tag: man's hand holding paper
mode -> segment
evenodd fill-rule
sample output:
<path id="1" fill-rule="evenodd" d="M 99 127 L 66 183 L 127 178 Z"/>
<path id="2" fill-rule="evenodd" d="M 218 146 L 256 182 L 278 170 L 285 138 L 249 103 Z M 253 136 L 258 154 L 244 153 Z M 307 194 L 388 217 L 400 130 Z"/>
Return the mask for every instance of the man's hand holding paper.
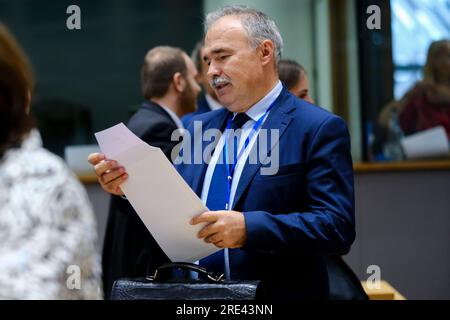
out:
<path id="1" fill-rule="evenodd" d="M 141 218 L 160 246 L 172 261 L 196 261 L 224 247 L 235 248 L 241 247 L 245 243 L 246 235 L 244 218 L 242 212 L 230 211 L 208 211 L 201 201 L 184 181 L 159 149 L 140 142 L 126 127 L 121 124 L 96 134 L 100 147 L 105 153 L 96 153 L 89 156 L 89 162 L 93 165 L 100 184 L 105 191 L 117 195 L 125 195 Z M 198 238 L 205 239 L 200 242 Z M 173 201 L 175 195 L 176 201 Z"/>
<path id="2" fill-rule="evenodd" d="M 96 174 L 98 178 L 98 181 L 101 186 L 106 192 L 117 195 L 125 195 L 120 188 L 120 186 L 128 177 L 124 167 L 119 165 L 116 160 L 107 160 L 105 155 L 101 153 L 94 153 L 89 155 L 88 159 L 89 163 L 93 165 Z"/>

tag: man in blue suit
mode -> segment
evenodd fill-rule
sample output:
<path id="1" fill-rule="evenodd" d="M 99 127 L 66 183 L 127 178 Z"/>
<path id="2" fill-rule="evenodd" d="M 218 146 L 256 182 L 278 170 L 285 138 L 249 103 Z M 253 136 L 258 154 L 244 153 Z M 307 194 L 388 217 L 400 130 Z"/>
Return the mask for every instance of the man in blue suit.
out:
<path id="1" fill-rule="evenodd" d="M 347 252 L 355 238 L 353 175 L 349 134 L 342 119 L 322 109 L 298 99 L 283 88 L 278 78 L 277 64 L 281 57 L 282 39 L 274 22 L 263 13 L 246 7 L 232 6 L 207 15 L 204 59 L 209 64 L 208 77 L 220 101 L 227 108 L 197 116 L 182 143 L 188 143 L 189 137 L 198 137 L 199 132 L 213 129 L 225 132 L 218 140 L 211 158 L 201 163 L 177 163 L 177 169 L 190 186 L 201 198 L 210 210 L 192 219 L 191 224 L 205 224 L 198 237 L 223 249 L 199 262 L 209 269 L 222 271 L 231 279 L 261 279 L 258 293 L 260 298 L 295 299 L 328 298 L 329 292 L 327 275 L 323 256 Z M 99 154 L 92 154 L 90 158 L 103 189 L 113 194 L 121 194 L 120 185 L 127 177 L 123 167 Z M 271 138 L 267 148 L 258 144 L 265 131 L 277 139 Z M 265 150 L 258 161 L 252 162 L 250 157 L 252 149 Z M 230 128 L 240 132 L 234 144 L 230 138 Z M 276 169 L 267 174 L 267 159 L 276 164 Z M 203 151 L 208 146 L 203 142 Z"/>

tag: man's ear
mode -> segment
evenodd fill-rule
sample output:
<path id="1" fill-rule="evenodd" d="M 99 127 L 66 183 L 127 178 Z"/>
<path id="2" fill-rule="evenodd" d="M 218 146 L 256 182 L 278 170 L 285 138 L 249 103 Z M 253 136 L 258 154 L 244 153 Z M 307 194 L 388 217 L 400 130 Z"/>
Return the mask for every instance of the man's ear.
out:
<path id="1" fill-rule="evenodd" d="M 186 81 L 180 72 L 176 72 L 173 76 L 172 82 L 175 90 L 180 93 L 184 91 L 186 86 Z"/>
<path id="2" fill-rule="evenodd" d="M 258 48 L 259 52 L 259 56 L 263 65 L 266 65 L 273 62 L 275 59 L 275 55 L 274 50 L 275 52 L 275 47 L 274 43 L 270 40 L 266 39 L 267 40 L 262 41 Z"/>

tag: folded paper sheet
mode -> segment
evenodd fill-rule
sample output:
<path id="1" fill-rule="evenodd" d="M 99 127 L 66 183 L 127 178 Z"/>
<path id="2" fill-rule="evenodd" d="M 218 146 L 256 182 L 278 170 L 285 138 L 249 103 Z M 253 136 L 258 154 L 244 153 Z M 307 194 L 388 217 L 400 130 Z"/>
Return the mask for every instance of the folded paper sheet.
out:
<path id="1" fill-rule="evenodd" d="M 108 158 L 116 160 L 125 167 L 129 177 L 121 187 L 127 198 L 150 232 L 163 250 L 172 261 L 183 262 L 193 262 L 215 252 L 219 249 L 211 244 L 207 244 L 196 236 L 198 232 L 204 225 L 193 226 L 188 223 L 191 218 L 208 210 L 202 202 L 178 173 L 159 148 L 151 147 L 132 133 L 124 124 L 120 124 L 95 134 L 101 150 Z"/>
<path id="2" fill-rule="evenodd" d="M 450 151 L 449 142 L 445 130 L 442 126 L 438 126 L 430 129 L 425 130 L 403 138 L 401 143 L 407 159 L 411 159 L 433 157 L 446 156 L 450 155 Z"/>

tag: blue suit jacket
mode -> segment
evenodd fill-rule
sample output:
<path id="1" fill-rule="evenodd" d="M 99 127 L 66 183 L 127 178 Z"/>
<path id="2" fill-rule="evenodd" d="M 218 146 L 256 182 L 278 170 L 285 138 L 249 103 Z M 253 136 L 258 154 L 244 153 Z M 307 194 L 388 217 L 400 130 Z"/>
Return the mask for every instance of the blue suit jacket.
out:
<path id="1" fill-rule="evenodd" d="M 279 129 L 279 171 L 274 175 L 260 175 L 261 164 L 245 164 L 237 189 L 233 209 L 244 213 L 247 233 L 247 240 L 243 248 L 230 250 L 230 266 L 232 279 L 261 279 L 259 295 L 265 298 L 328 298 L 328 281 L 323 256 L 347 252 L 355 238 L 353 173 L 349 135 L 344 121 L 337 116 L 295 97 L 284 88 L 262 127 L 266 129 Z M 178 164 L 177 169 L 197 195 L 201 195 L 207 164 Z M 224 109 L 210 112 L 197 116 L 193 121 L 202 121 L 204 131 L 210 128 L 223 129 L 229 111 Z M 194 126 L 190 124 L 188 131 L 194 137 Z M 209 143 L 204 141 L 203 148 Z"/>

